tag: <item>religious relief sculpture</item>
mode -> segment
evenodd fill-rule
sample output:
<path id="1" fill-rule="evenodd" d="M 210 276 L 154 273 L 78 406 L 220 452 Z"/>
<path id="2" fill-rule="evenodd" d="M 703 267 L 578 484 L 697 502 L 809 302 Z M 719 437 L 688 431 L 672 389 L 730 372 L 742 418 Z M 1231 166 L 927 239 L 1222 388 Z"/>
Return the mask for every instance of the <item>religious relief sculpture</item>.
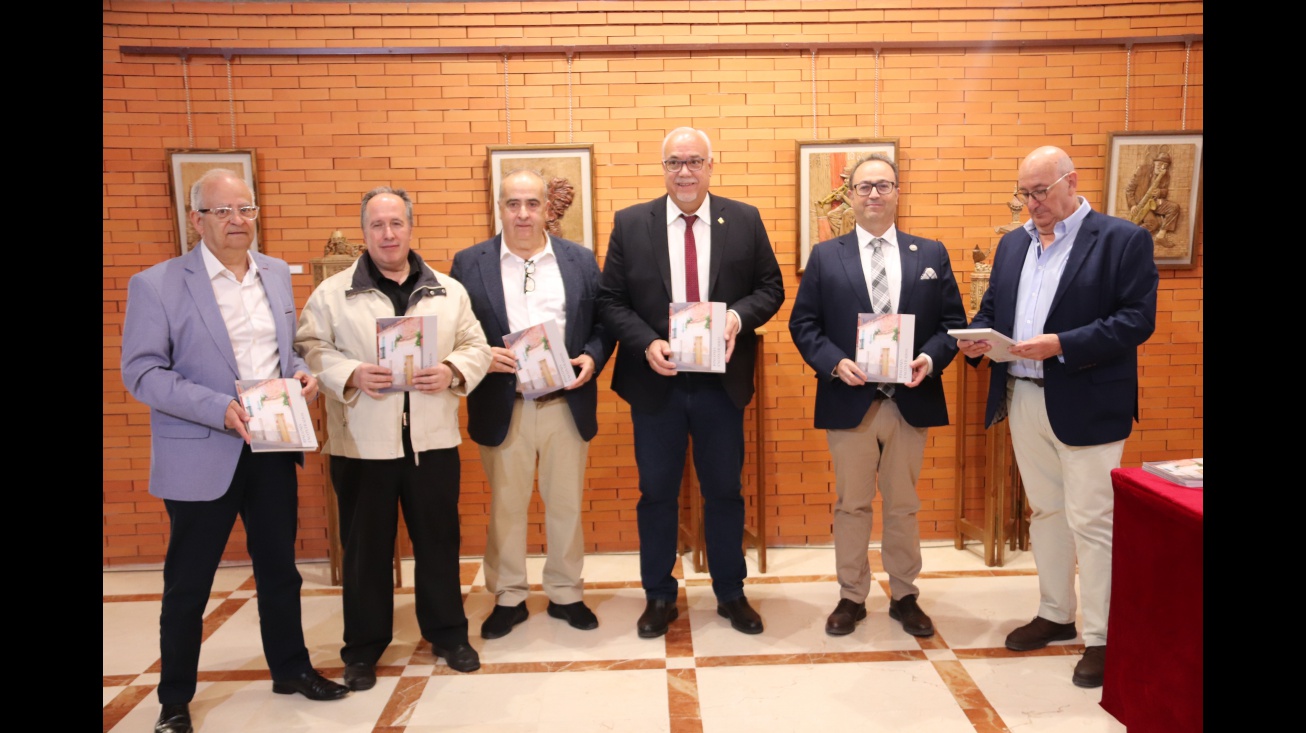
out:
<path id="1" fill-rule="evenodd" d="M 839 237 L 853 230 L 856 221 L 852 206 L 849 184 L 853 163 L 849 163 L 840 174 L 843 184 L 812 204 L 818 227 L 822 239 L 826 238 L 826 227 L 821 227 L 821 221 L 826 222 L 829 238 Z"/>
<path id="2" fill-rule="evenodd" d="M 545 229 L 551 236 L 563 236 L 560 221 L 571 206 L 574 199 L 574 187 L 568 179 L 563 177 L 554 177 L 547 183 L 546 194 L 547 201 L 545 210 L 546 220 Z"/>
<path id="3" fill-rule="evenodd" d="M 1149 146 L 1144 157 L 1125 190 L 1126 200 L 1129 207 L 1128 216 L 1129 220 L 1142 226 L 1152 233 L 1155 244 L 1164 245 L 1168 234 L 1174 232 L 1178 224 L 1181 208 L 1177 203 L 1169 199 L 1171 157 L 1166 146 Z"/>

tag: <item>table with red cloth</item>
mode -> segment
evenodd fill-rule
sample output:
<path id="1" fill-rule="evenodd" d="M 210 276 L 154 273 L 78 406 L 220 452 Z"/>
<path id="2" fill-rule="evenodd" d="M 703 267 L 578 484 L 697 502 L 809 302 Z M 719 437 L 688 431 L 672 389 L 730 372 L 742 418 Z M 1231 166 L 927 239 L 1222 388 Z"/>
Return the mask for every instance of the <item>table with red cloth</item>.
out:
<path id="1" fill-rule="evenodd" d="M 1108 644 L 1101 706 L 1127 727 L 1129 733 L 1201 733 L 1203 726 L 1203 489 L 1182 487 L 1138 468 L 1124 468 L 1111 471 L 1115 496 L 1111 602 L 1108 623 Z"/>

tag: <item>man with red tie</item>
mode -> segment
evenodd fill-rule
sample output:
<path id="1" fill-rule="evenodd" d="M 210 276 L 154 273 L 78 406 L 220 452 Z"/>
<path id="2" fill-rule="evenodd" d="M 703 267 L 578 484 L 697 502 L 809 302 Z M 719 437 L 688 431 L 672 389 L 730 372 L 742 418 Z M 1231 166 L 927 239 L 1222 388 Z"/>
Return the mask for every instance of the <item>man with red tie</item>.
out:
<path id="1" fill-rule="evenodd" d="M 617 211 L 606 257 L 598 306 L 604 326 L 620 343 L 612 380 L 613 390 L 630 405 L 641 497 L 637 506 L 642 581 L 648 605 L 636 624 L 639 637 L 661 637 L 676 617 L 678 584 L 672 573 L 677 553 L 679 492 L 689 438 L 693 438 L 693 461 L 703 496 L 707 556 L 720 615 L 743 633 L 758 634 L 763 628 L 760 616 L 747 602 L 742 584 L 747 573 L 741 544 L 745 511 L 740 479 L 744 456 L 743 412 L 753 393 L 756 330 L 775 314 L 784 300 L 783 278 L 757 208 L 707 193 L 713 168 L 710 141 L 703 131 L 681 126 L 663 140 L 661 160 L 668 196 Z M 678 372 L 668 339 L 671 302 L 725 302 L 726 373 Z"/>

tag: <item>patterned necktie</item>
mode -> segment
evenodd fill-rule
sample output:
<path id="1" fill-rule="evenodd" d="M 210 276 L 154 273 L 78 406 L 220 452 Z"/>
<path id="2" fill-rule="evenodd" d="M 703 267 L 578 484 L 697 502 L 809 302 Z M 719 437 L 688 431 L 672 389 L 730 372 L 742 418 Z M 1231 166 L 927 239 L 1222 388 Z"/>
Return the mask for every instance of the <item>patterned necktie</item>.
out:
<path id="1" fill-rule="evenodd" d="M 681 214 L 686 223 L 684 242 L 686 297 L 686 302 L 699 302 L 699 292 L 696 245 L 693 226 L 698 216 Z"/>
<path id="2" fill-rule="evenodd" d="M 871 274 L 871 296 L 873 313 L 881 314 L 887 314 L 892 312 L 887 272 L 882 247 L 887 241 L 879 237 L 872 239 Z"/>

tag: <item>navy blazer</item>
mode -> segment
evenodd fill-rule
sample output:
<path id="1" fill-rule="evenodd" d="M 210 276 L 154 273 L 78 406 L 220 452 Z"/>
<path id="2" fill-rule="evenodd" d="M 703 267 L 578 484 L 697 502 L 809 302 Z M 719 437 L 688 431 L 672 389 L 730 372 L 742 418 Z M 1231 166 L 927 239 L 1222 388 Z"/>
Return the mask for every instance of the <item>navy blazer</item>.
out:
<path id="1" fill-rule="evenodd" d="M 553 250 L 562 276 L 565 296 L 565 346 L 571 359 L 587 353 L 594 361 L 594 374 L 586 384 L 564 393 L 580 435 L 588 442 L 597 434 L 597 378 L 613 350 L 613 341 L 597 318 L 596 306 L 600 275 L 594 253 L 580 245 L 558 237 L 551 237 Z M 449 275 L 464 286 L 471 300 L 473 310 L 482 327 L 488 345 L 504 347 L 503 336 L 510 334 L 501 274 L 501 234 L 456 253 Z M 516 375 L 503 373 L 488 373 L 475 390 L 468 395 L 468 433 L 475 443 L 490 446 L 500 446 L 507 436 L 516 394 Z"/>
<path id="2" fill-rule="evenodd" d="M 663 406 L 671 378 L 658 375 L 648 364 L 644 352 L 655 339 L 667 339 L 672 288 L 667 230 L 667 195 L 617 212 L 605 260 L 600 297 L 600 316 L 611 334 L 620 342 L 612 379 L 613 390 L 633 407 L 650 413 Z M 785 298 L 783 278 L 757 207 L 711 194 L 709 220 L 711 243 L 708 295 L 712 301 L 723 302 L 740 316 L 741 326 L 722 384 L 736 406 L 743 409 L 752 398 L 757 329 L 774 316 Z"/>
<path id="3" fill-rule="evenodd" d="M 121 359 L 121 376 L 130 394 L 149 406 L 152 444 L 149 493 L 164 499 L 206 502 L 223 496 L 230 486 L 245 441 L 223 424 L 228 406 L 236 396 L 236 380 L 240 378 L 234 351 L 203 260 L 201 243 L 184 255 L 167 260 L 133 276 L 129 281 Z M 253 256 L 274 321 L 282 377 L 290 378 L 296 372 L 312 373 L 293 347 L 297 324 L 289 267 L 284 261 L 254 252 Z M 303 465 L 303 453 L 295 453 L 296 462 Z"/>
<path id="4" fill-rule="evenodd" d="M 857 314 L 872 312 L 855 229 L 841 237 L 817 244 L 811 251 L 788 324 L 795 344 L 805 361 L 816 371 L 817 383 L 814 426 L 819 429 L 851 429 L 861 423 L 880 384 L 871 382 L 854 388 L 831 374 L 841 359 L 855 359 Z M 902 278 L 897 313 L 915 315 L 913 357 L 925 353 L 933 360 L 932 373 L 913 389 L 898 385 L 893 398 L 906 422 L 918 428 L 948 425 L 948 413 L 941 375 L 957 353 L 956 340 L 945 332 L 966 325 L 966 316 L 947 250 L 940 242 L 897 232 Z M 937 277 L 923 279 L 931 269 Z"/>
<path id="5" fill-rule="evenodd" d="M 1155 331 L 1158 278 L 1150 232 L 1126 220 L 1090 211 L 1077 234 L 1042 331 L 1058 334 L 1063 354 L 1043 361 L 1046 406 L 1051 426 L 1058 440 L 1072 446 L 1098 445 L 1127 439 L 1138 416 L 1138 349 Z M 1004 235 L 997 248 L 989 285 L 971 327 L 989 327 L 1012 338 L 1020 277 L 1032 238 L 1023 227 Z M 985 427 L 992 425 L 1007 397 L 1007 363 L 990 362 L 991 372 Z"/>

